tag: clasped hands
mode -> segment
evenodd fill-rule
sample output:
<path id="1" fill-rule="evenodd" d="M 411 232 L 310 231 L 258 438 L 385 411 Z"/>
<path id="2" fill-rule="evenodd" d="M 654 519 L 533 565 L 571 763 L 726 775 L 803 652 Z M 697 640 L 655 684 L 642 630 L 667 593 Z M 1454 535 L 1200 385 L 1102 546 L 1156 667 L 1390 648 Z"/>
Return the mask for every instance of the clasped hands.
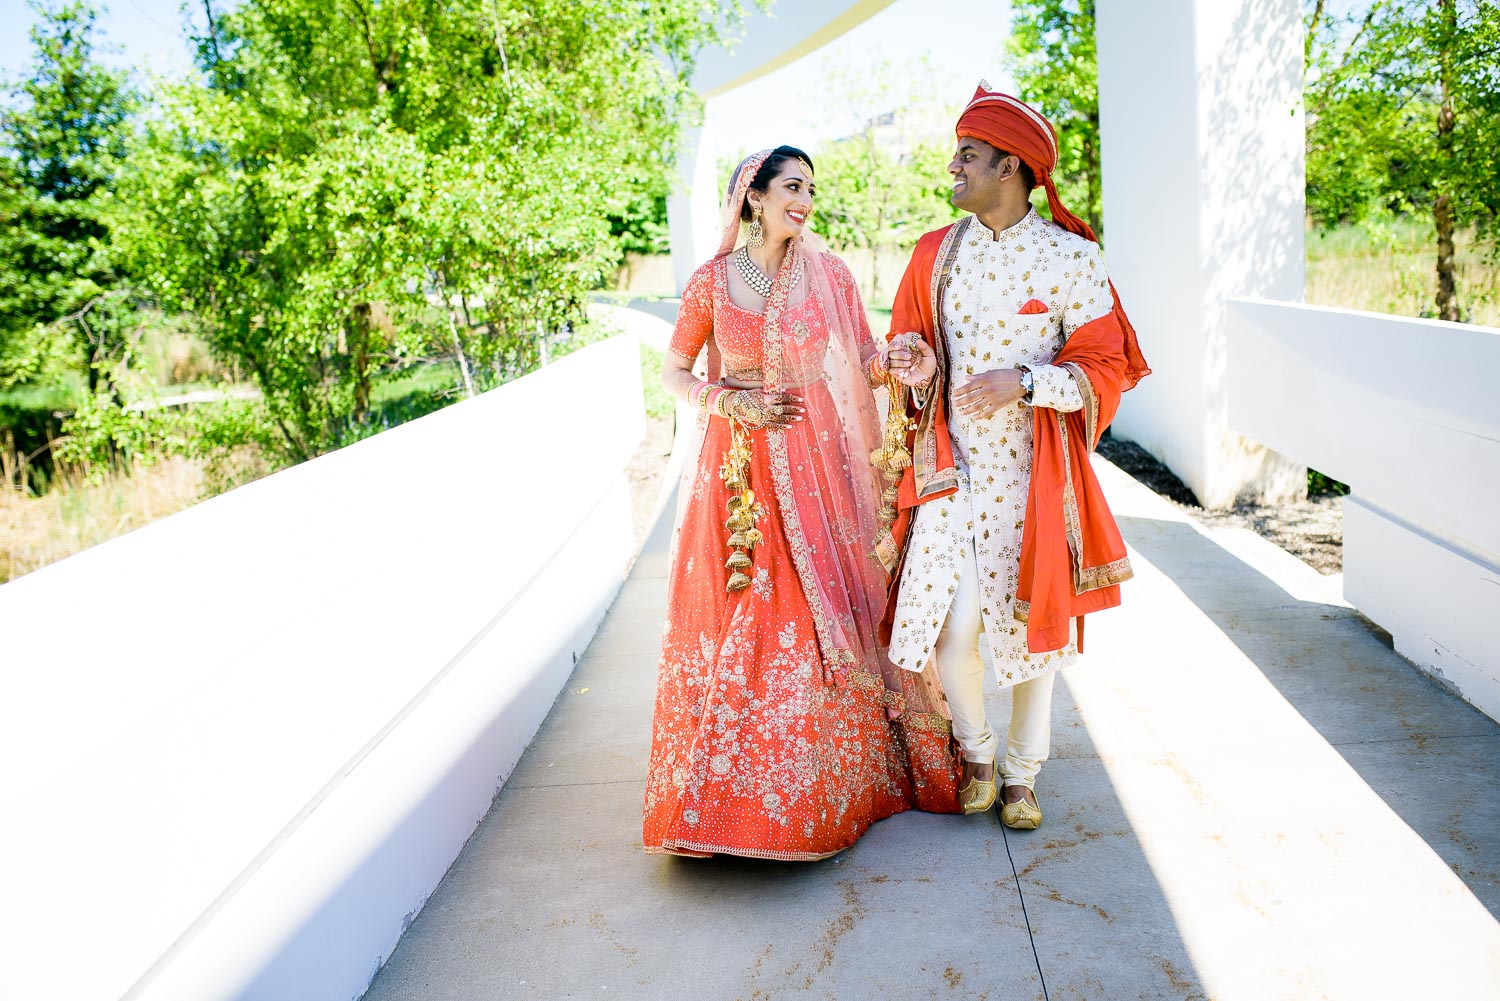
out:
<path id="1" fill-rule="evenodd" d="M 953 391 L 951 399 L 953 408 L 971 419 L 987 418 L 1019 401 L 1026 395 L 1021 383 L 1022 371 L 1015 368 L 1002 368 L 980 373 L 972 377 L 960 388 Z M 887 370 L 905 385 L 919 387 L 928 385 L 936 371 L 936 359 L 934 351 L 918 333 L 908 332 L 892 338 L 884 353 Z"/>
<path id="2" fill-rule="evenodd" d="M 783 429 L 790 425 L 801 421 L 805 412 L 803 399 L 787 392 L 774 392 L 761 389 L 736 389 L 727 406 L 728 412 L 737 420 L 751 427 L 764 427 L 774 429 Z"/>

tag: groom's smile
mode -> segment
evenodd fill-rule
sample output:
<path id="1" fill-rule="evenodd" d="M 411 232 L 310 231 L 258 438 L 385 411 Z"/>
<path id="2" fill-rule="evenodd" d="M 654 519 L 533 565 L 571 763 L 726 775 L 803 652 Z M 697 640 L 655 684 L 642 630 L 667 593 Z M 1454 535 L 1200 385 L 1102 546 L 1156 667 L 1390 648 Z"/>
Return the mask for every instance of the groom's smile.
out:
<path id="1" fill-rule="evenodd" d="M 953 178 L 951 198 L 952 204 L 962 211 L 978 214 L 988 213 L 1003 197 L 1001 186 L 1005 172 L 1005 159 L 996 148 L 974 137 L 960 137 L 956 151 L 948 166 L 948 171 Z"/>

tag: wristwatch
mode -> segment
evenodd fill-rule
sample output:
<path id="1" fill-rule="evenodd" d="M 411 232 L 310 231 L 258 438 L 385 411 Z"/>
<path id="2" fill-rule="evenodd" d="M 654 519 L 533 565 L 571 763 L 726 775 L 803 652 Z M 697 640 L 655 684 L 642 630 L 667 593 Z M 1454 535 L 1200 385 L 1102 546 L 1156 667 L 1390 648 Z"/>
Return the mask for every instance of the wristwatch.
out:
<path id="1" fill-rule="evenodd" d="M 1034 379 L 1032 371 L 1027 368 L 1022 368 L 1020 383 L 1023 393 L 1022 401 L 1029 404 L 1032 400 L 1034 384 Z"/>

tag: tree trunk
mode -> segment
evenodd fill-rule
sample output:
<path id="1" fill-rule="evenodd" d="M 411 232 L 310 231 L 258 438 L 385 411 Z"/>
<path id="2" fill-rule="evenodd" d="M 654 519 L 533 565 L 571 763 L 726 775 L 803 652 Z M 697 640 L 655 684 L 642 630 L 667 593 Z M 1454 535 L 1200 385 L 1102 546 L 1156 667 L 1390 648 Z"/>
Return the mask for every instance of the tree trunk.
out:
<path id="1" fill-rule="evenodd" d="M 450 323 L 450 330 L 455 356 L 459 366 L 465 390 L 466 397 L 472 398 L 476 395 L 469 362 L 463 349 L 458 327 L 457 312 L 450 304 L 448 311 Z"/>
<path id="2" fill-rule="evenodd" d="M 1090 226 L 1101 239 L 1103 234 L 1102 219 L 1102 182 L 1099 149 L 1095 143 L 1085 142 L 1083 146 L 1085 179 L 1087 187 L 1086 217 Z M 1094 126 L 1094 134 L 1098 135 L 1096 119 Z"/>
<path id="3" fill-rule="evenodd" d="M 368 367 L 369 342 L 372 323 L 372 306 L 368 303 L 359 303 L 354 307 L 351 325 L 353 340 L 351 347 L 355 384 L 355 407 L 354 420 L 363 422 L 368 415 L 370 398 L 370 377 Z"/>
<path id="4" fill-rule="evenodd" d="M 1451 192 L 1453 136 L 1455 123 L 1452 89 L 1453 66 L 1451 51 L 1457 24 L 1455 0 L 1439 0 L 1441 35 L 1437 47 L 1440 69 L 1441 101 L 1437 123 L 1437 143 L 1439 163 L 1438 192 L 1433 209 L 1438 246 L 1436 269 L 1438 285 L 1436 304 L 1438 318 L 1458 323 L 1460 316 L 1456 289 L 1454 232 L 1455 224 Z"/>

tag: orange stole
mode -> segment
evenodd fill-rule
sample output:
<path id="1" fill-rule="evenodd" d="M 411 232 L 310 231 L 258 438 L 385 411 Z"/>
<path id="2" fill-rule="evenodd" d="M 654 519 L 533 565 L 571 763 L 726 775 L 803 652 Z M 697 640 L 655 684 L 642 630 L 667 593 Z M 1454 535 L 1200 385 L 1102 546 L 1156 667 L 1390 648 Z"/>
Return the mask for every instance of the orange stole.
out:
<path id="1" fill-rule="evenodd" d="M 1132 576 L 1124 543 L 1088 458 L 1117 411 L 1122 392 L 1134 384 L 1129 374 L 1135 370 L 1117 301 L 1115 310 L 1076 329 L 1053 362 L 1071 369 L 1086 403 L 1082 410 L 1066 414 L 1043 408 L 1034 409 L 1033 458 L 1020 560 L 1017 612 L 1027 623 L 1028 651 L 1040 654 L 1065 647 L 1069 640 L 1069 619 L 1078 618 L 1078 647 L 1083 648 L 1083 615 L 1120 604 L 1120 582 Z M 907 544 L 916 506 L 956 492 L 956 477 L 946 420 L 948 380 L 945 337 L 940 337 L 942 295 L 952 255 L 969 222 L 968 218 L 920 238 L 894 300 L 889 337 L 917 331 L 935 352 L 940 363 L 930 398 L 907 442 L 914 459 L 898 486 L 898 517 L 891 532 L 901 548 L 901 560 L 891 578 L 879 634 L 882 643 L 889 645 Z"/>

